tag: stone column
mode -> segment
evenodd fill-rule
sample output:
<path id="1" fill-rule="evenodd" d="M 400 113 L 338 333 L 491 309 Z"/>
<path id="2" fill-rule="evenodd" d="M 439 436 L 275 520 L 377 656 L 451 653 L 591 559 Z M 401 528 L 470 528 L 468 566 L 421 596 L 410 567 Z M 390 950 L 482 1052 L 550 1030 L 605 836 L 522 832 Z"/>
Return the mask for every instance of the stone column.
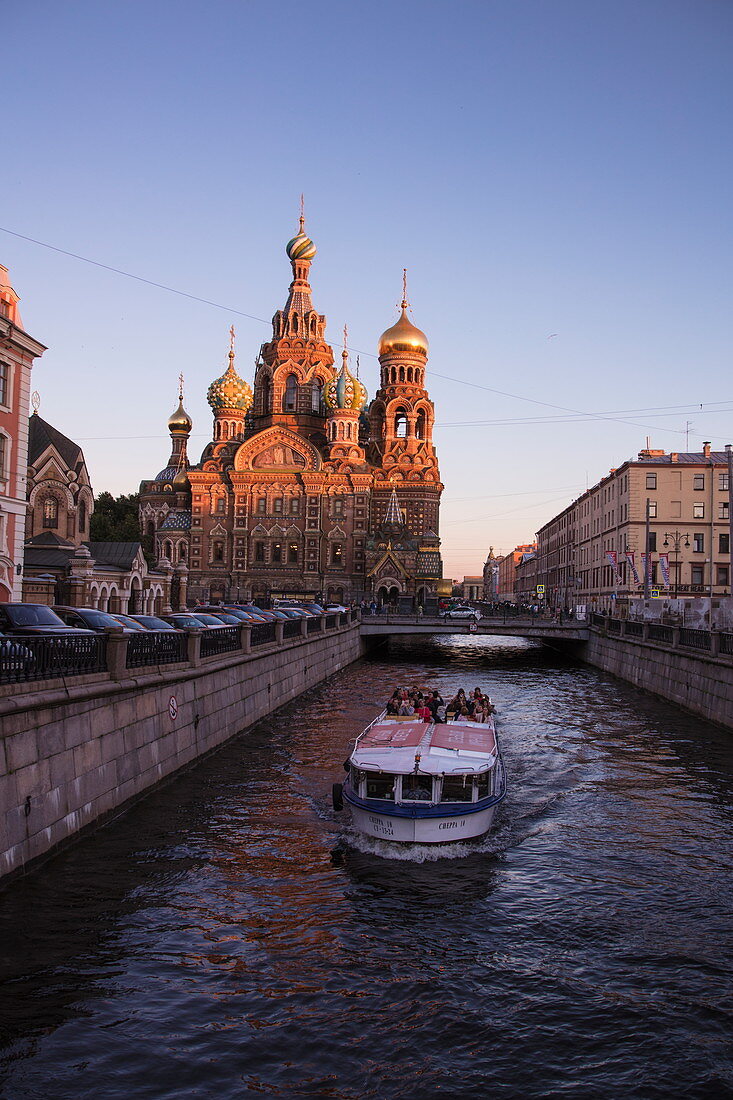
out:
<path id="1" fill-rule="evenodd" d="M 167 558 L 161 556 L 156 565 L 157 571 L 163 574 L 163 584 L 162 615 L 174 613 L 171 604 L 171 587 L 173 568 L 171 564 Z"/>
<path id="2" fill-rule="evenodd" d="M 188 572 L 188 566 L 182 561 L 177 564 L 176 569 L 179 579 L 179 608 L 176 610 L 185 610 L 187 606 Z"/>
<path id="3" fill-rule="evenodd" d="M 86 546 L 81 545 L 75 551 L 69 562 L 69 606 L 82 607 L 89 606 L 90 584 L 95 562 L 91 557 L 90 552 Z"/>

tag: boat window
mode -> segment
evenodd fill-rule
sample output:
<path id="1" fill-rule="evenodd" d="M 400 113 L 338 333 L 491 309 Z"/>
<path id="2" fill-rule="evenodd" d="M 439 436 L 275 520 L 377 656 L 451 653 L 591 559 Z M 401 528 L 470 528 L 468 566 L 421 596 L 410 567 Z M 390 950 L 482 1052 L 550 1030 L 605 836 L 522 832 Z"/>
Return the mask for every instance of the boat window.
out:
<path id="1" fill-rule="evenodd" d="M 472 777 L 469 775 L 454 775 L 452 776 L 446 776 L 443 781 L 442 802 L 472 802 L 473 798 L 473 788 Z"/>
<path id="2" fill-rule="evenodd" d="M 366 777 L 366 773 L 356 767 L 352 766 L 350 770 L 350 780 L 352 788 L 359 795 L 361 781 Z"/>
<path id="3" fill-rule="evenodd" d="M 413 800 L 428 801 L 432 799 L 432 776 L 410 774 L 402 778 L 402 800 Z"/>
<path id="4" fill-rule="evenodd" d="M 489 796 L 491 784 L 491 772 L 486 772 L 476 777 L 476 781 L 478 793 L 478 799 L 482 799 Z"/>
<path id="5" fill-rule="evenodd" d="M 366 785 L 366 797 L 370 798 L 394 801 L 395 776 L 386 774 L 368 774 Z"/>

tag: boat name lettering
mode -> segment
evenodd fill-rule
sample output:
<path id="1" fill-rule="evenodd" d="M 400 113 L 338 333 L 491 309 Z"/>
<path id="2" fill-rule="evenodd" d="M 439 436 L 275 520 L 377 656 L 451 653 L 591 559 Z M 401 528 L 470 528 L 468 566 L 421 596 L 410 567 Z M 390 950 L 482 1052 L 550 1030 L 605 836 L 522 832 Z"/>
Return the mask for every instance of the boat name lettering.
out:
<path id="1" fill-rule="evenodd" d="M 439 825 L 439 829 L 448 829 L 457 828 L 465 825 L 465 819 L 460 821 L 454 820 L 441 822 Z"/>
<path id="2" fill-rule="evenodd" d="M 391 824 L 385 822 L 377 816 L 369 815 L 369 820 L 376 828 L 378 830 L 388 835 L 393 835 L 393 828 Z"/>

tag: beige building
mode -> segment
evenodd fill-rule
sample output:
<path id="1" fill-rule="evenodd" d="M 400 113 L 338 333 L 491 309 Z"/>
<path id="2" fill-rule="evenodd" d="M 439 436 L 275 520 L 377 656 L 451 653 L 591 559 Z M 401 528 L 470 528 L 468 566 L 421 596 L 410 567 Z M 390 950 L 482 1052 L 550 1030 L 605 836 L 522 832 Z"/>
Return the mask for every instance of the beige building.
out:
<path id="1" fill-rule="evenodd" d="M 514 550 L 498 560 L 498 588 L 497 597 L 500 602 L 516 602 L 516 573 L 517 567 L 522 560 L 536 552 L 537 543 L 517 545 Z"/>
<path id="2" fill-rule="evenodd" d="M 668 597 L 723 596 L 731 593 L 730 493 L 727 455 L 725 451 L 713 451 L 707 441 L 702 452 L 684 453 L 646 449 L 601 480 L 538 531 L 538 583 L 544 583 L 549 607 L 569 607 L 579 604 L 602 607 L 616 601 L 645 595 L 645 570 L 648 556 L 648 589 Z"/>

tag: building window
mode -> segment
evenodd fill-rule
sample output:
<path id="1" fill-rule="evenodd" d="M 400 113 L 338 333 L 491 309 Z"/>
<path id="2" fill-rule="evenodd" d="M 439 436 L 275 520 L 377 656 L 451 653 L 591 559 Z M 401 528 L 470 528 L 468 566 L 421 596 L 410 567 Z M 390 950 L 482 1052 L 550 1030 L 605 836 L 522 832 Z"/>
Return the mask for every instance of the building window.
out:
<path id="1" fill-rule="evenodd" d="M 322 408 L 322 383 L 317 379 L 313 384 L 311 392 L 311 408 L 313 412 L 320 413 Z"/>
<path id="2" fill-rule="evenodd" d="M 284 403 L 284 411 L 289 412 L 295 412 L 297 401 L 297 378 L 293 375 L 289 375 L 286 384 Z"/>
<path id="3" fill-rule="evenodd" d="M 255 542 L 255 561 L 260 562 L 265 562 L 265 550 L 264 543 L 260 541 Z"/>
<path id="4" fill-rule="evenodd" d="M 300 502 L 298 498 L 291 498 L 290 503 L 290 512 L 292 515 L 296 515 L 300 513 Z"/>
<path id="5" fill-rule="evenodd" d="M 726 520 L 729 518 L 729 502 L 725 501 L 726 502 L 719 502 L 719 519 Z"/>
<path id="6" fill-rule="evenodd" d="M 694 474 L 693 477 L 693 489 L 696 491 L 700 491 L 704 490 L 704 474 Z"/>
<path id="7" fill-rule="evenodd" d="M 729 583 L 729 567 L 718 565 L 716 571 L 716 584 L 719 586 L 727 586 Z"/>
<path id="8" fill-rule="evenodd" d="M 58 525 L 58 502 L 55 497 L 49 497 L 44 501 L 43 508 L 43 524 L 44 528 L 55 529 Z"/>
<path id="9" fill-rule="evenodd" d="M 223 497 L 218 497 L 216 501 L 216 512 L 220 514 L 225 512 L 225 501 Z"/>
<path id="10" fill-rule="evenodd" d="M 291 564 L 298 564 L 298 543 L 290 543 L 288 547 L 288 562 Z"/>
<path id="11" fill-rule="evenodd" d="M 730 538 L 729 533 L 720 533 L 719 536 L 719 553 L 730 553 Z"/>
<path id="12" fill-rule="evenodd" d="M 8 363 L 0 360 L 0 405 L 8 406 L 8 389 L 9 367 Z"/>
<path id="13" fill-rule="evenodd" d="M 7 453 L 6 455 L 7 440 L 4 435 L 0 434 L 0 479 L 5 480 L 7 476 L 6 471 Z"/>
<path id="14" fill-rule="evenodd" d="M 729 486 L 728 473 L 720 473 L 718 476 L 719 490 L 728 491 Z"/>
<path id="15" fill-rule="evenodd" d="M 257 514 L 266 514 L 266 498 L 259 498 L 257 501 Z"/>
<path id="16" fill-rule="evenodd" d="M 646 488 L 649 490 L 656 490 L 657 486 L 657 477 L 656 473 L 648 473 L 646 476 Z"/>
<path id="17" fill-rule="evenodd" d="M 343 563 L 343 545 L 340 543 L 333 543 L 331 549 L 331 564 L 335 566 L 341 566 Z"/>
<path id="18" fill-rule="evenodd" d="M 274 503 L 274 514 L 282 514 L 283 508 L 283 498 L 275 498 Z"/>
<path id="19" fill-rule="evenodd" d="M 86 527 L 87 518 L 86 513 L 86 505 L 84 500 L 81 500 L 79 504 L 78 514 L 79 520 L 79 532 L 83 533 Z"/>
<path id="20" fill-rule="evenodd" d="M 701 502 L 693 504 L 693 518 L 702 519 L 704 518 L 704 503 Z"/>
<path id="21" fill-rule="evenodd" d="M 704 533 L 693 533 L 693 551 L 699 553 L 704 552 Z"/>
<path id="22" fill-rule="evenodd" d="M 276 563 L 282 563 L 282 543 L 278 542 L 272 543 L 272 549 L 271 560 Z"/>
<path id="23" fill-rule="evenodd" d="M 333 509 L 334 515 L 339 516 L 343 516 L 344 512 L 344 503 L 342 497 L 335 497 L 333 500 Z"/>
<path id="24" fill-rule="evenodd" d="M 224 562 L 224 544 L 220 541 L 215 541 L 213 544 L 213 550 L 212 557 L 214 562 Z"/>
<path id="25" fill-rule="evenodd" d="M 648 501 L 648 514 L 650 518 L 656 518 L 657 514 L 657 501 Z"/>
<path id="26" fill-rule="evenodd" d="M 702 585 L 704 582 L 704 566 L 700 565 L 693 565 L 691 568 L 691 580 L 693 585 Z"/>

